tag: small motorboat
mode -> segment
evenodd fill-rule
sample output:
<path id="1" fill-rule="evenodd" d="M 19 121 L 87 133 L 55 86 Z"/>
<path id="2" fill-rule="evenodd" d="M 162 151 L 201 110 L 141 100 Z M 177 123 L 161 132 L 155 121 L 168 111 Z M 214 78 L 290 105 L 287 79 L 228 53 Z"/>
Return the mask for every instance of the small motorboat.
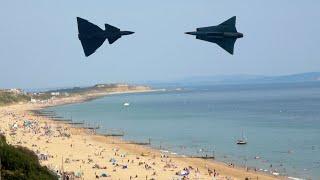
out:
<path id="1" fill-rule="evenodd" d="M 129 102 L 126 102 L 122 105 L 126 107 L 130 106 L 130 103 Z"/>

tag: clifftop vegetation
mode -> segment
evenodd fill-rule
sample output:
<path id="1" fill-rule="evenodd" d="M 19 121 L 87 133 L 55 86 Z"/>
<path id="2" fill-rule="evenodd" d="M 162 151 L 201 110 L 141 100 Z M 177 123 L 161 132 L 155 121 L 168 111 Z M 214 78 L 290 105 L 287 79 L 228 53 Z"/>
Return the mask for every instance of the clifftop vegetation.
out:
<path id="1" fill-rule="evenodd" d="M 45 167 L 42 167 L 39 163 L 37 156 L 31 151 L 25 148 L 21 147 L 16 147 L 7 144 L 4 136 L 0 135 L 0 165 L 1 179 L 12 180 L 32 180 L 30 179 L 39 180 L 54 180 L 58 178 Z"/>
<path id="2" fill-rule="evenodd" d="M 11 92 L 5 91 L 0 91 L 0 106 L 12 104 L 22 102 L 26 102 L 30 101 L 31 97 L 27 95 L 18 93 Z"/>

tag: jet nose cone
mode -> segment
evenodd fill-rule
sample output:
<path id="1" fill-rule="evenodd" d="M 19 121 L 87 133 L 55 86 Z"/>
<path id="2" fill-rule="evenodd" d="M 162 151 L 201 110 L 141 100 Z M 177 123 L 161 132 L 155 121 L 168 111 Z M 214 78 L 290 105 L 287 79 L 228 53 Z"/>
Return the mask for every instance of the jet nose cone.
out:
<path id="1" fill-rule="evenodd" d="M 130 35 L 135 33 L 131 31 L 121 31 L 121 35 Z"/>
<path id="2" fill-rule="evenodd" d="M 196 32 L 185 32 L 185 34 L 194 35 L 196 35 Z"/>

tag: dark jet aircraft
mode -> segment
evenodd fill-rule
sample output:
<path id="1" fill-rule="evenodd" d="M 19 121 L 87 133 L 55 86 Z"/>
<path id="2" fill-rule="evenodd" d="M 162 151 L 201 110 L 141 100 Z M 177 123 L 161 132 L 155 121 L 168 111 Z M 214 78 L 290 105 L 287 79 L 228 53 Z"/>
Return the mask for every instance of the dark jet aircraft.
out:
<path id="1" fill-rule="evenodd" d="M 94 53 L 104 42 L 107 38 L 109 42 L 109 44 L 112 44 L 120 38 L 125 35 L 129 35 L 134 33 L 135 32 L 127 31 L 122 31 L 119 29 L 108 24 L 105 24 L 105 30 L 103 30 L 99 27 L 98 26 L 93 24 L 86 20 L 79 17 L 77 17 L 78 29 L 79 32 L 78 37 L 81 42 L 84 52 L 87 57 Z"/>
<path id="2" fill-rule="evenodd" d="M 236 18 L 235 16 L 217 26 L 199 28 L 198 27 L 196 32 L 186 32 L 186 34 L 195 35 L 197 39 L 198 39 L 218 44 L 220 47 L 224 49 L 231 54 L 233 54 L 234 50 L 234 45 L 237 39 L 238 38 L 242 38 L 244 34 L 237 32 L 235 25 L 236 23 Z"/>

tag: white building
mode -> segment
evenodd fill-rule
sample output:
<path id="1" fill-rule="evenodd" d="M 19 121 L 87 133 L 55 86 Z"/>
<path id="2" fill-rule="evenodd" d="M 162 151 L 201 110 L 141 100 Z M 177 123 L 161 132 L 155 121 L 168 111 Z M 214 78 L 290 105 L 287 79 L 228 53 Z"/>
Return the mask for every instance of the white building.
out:
<path id="1" fill-rule="evenodd" d="M 51 95 L 54 96 L 59 96 L 60 94 L 60 92 L 51 92 Z"/>

